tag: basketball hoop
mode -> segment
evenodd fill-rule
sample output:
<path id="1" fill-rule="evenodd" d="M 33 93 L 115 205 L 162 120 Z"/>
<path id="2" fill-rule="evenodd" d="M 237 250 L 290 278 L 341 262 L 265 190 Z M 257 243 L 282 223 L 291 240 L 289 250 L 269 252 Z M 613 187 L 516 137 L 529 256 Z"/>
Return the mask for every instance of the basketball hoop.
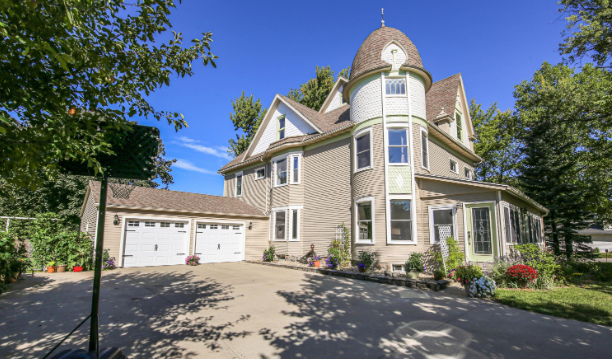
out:
<path id="1" fill-rule="evenodd" d="M 122 182 L 109 182 L 108 185 L 111 190 L 113 198 L 129 199 L 131 192 L 137 187 L 133 183 L 121 181 Z"/>

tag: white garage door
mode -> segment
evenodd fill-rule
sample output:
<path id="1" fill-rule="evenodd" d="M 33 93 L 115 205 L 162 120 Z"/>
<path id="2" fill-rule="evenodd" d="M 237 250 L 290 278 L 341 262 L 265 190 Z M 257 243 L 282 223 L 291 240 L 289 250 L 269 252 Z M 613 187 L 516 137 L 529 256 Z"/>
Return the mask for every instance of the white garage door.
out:
<path id="1" fill-rule="evenodd" d="M 242 260 L 244 252 L 243 234 L 244 229 L 242 225 L 237 225 L 217 223 L 199 223 L 197 225 L 195 249 L 194 253 L 201 258 L 200 263 L 230 262 Z"/>
<path id="2" fill-rule="evenodd" d="M 172 221 L 163 221 L 151 219 L 149 220 L 127 220 L 125 230 L 124 267 L 133 267 L 152 266 L 184 264 L 188 253 L 188 222 Z"/>

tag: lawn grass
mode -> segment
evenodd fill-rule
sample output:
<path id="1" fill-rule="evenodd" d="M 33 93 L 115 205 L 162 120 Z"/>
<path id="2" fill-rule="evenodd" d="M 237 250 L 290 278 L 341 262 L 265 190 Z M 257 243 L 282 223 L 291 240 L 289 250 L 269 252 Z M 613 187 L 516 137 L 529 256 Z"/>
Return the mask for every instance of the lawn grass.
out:
<path id="1" fill-rule="evenodd" d="M 509 289 L 496 289 L 495 301 L 517 308 L 543 314 L 609 326 L 612 326 L 612 287 L 610 283 L 587 284 L 565 287 L 558 287 L 553 290 L 543 291 Z"/>

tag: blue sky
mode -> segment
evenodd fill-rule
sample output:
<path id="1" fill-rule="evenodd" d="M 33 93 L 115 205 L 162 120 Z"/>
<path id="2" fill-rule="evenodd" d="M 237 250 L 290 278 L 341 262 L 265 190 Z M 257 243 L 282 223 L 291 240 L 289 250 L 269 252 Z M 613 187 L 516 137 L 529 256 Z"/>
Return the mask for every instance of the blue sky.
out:
<path id="1" fill-rule="evenodd" d="M 176 158 L 179 162 L 173 166 L 174 183 L 169 189 L 216 195 L 223 195 L 223 178 L 215 172 L 231 159 L 226 155 L 227 141 L 236 135 L 229 117 L 232 111 L 231 100 L 238 98 L 242 92 L 260 99 L 267 108 L 277 92 L 283 94 L 314 76 L 316 66 L 329 66 L 337 72 L 350 65 L 360 45 L 371 32 L 380 26 L 380 9 L 385 8 L 385 25 L 400 29 L 413 41 L 420 53 L 424 66 L 437 81 L 461 71 L 469 100 L 474 98 L 485 107 L 496 101 L 502 109 L 513 107 L 513 86 L 532 77 L 544 60 L 556 64 L 561 60 L 557 50 L 566 21 L 557 13 L 558 6 L 555 0 L 539 1 L 349 1 L 319 2 L 225 1 L 209 2 L 192 0 L 181 3 L 170 17 L 174 31 L 182 32 L 187 43 L 202 32 L 213 31 L 212 52 L 219 56 L 216 69 L 195 62 L 195 75 L 190 78 L 171 78 L 170 86 L 160 89 L 148 98 L 155 109 L 181 112 L 190 126 L 177 132 L 166 123 L 140 119 L 139 123 L 160 127 L 168 158 Z"/>

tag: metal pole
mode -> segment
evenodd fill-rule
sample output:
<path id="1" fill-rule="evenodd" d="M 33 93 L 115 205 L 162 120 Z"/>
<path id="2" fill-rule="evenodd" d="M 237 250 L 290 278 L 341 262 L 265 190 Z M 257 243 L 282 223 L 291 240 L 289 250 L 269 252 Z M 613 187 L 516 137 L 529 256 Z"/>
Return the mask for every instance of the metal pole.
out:
<path id="1" fill-rule="evenodd" d="M 99 358 L 98 335 L 98 325 L 99 319 L 98 315 L 99 309 L 100 291 L 102 264 L 103 249 L 104 227 L 106 207 L 107 189 L 108 178 L 104 173 L 101 182 L 98 217 L 97 220 L 97 229 L 95 253 L 94 276 L 92 301 L 90 329 L 89 346 L 89 352 L 95 352 L 97 353 L 96 357 Z"/>

